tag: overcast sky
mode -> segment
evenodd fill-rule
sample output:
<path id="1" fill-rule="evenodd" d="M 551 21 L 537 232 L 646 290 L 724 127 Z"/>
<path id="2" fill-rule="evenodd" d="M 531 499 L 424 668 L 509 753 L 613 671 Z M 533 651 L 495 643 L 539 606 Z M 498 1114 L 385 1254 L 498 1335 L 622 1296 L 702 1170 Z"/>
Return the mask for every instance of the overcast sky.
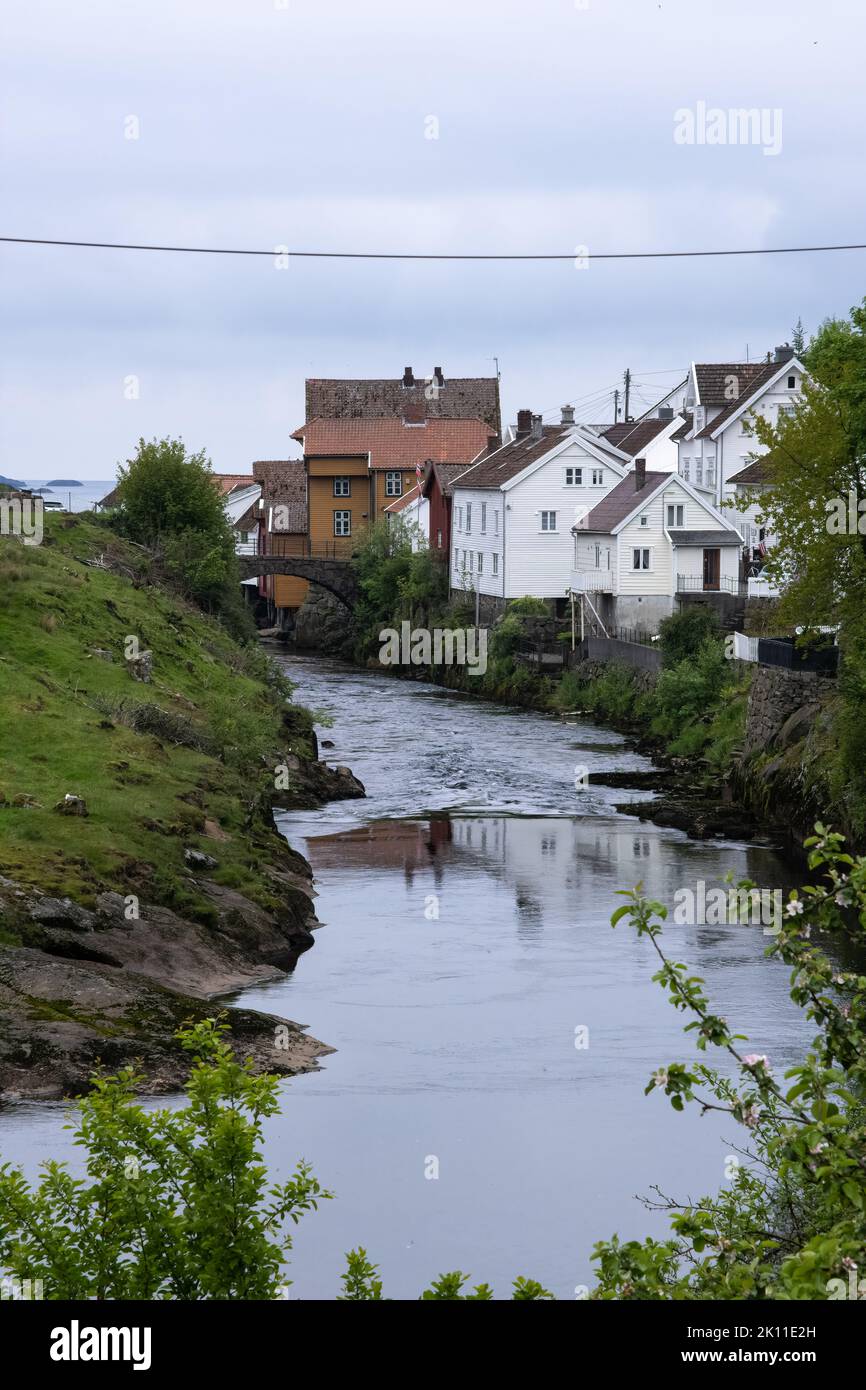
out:
<path id="1" fill-rule="evenodd" d="M 323 250 L 573 252 L 791 245 L 865 240 L 863 163 L 865 6 L 858 0 L 510 0 L 284 0 L 5 0 L 0 37 L 3 235 Z M 490 375 L 499 356 L 505 419 L 524 406 L 554 418 L 562 401 L 578 401 L 578 416 L 612 420 L 611 392 L 627 366 L 635 373 L 634 414 L 656 399 L 690 360 L 757 358 L 787 338 L 798 315 L 811 330 L 828 314 L 843 314 L 866 294 L 866 252 L 685 261 L 471 265 L 301 261 L 280 270 L 269 260 L 1 245 L 0 472 L 13 477 L 110 478 L 141 436 L 180 435 L 190 448 L 206 448 L 217 471 L 245 471 L 253 459 L 298 456 L 289 434 L 302 422 L 305 376 L 397 376 L 410 363 L 417 374 Z M 781 144 L 678 144 L 676 112 L 758 107 L 781 115 Z"/>

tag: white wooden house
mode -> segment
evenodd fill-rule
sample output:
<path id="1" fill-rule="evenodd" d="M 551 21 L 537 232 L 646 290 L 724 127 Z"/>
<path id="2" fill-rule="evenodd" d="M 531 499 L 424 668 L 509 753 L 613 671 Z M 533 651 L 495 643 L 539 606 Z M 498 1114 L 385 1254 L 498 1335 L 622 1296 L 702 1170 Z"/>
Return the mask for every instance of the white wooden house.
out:
<path id="1" fill-rule="evenodd" d="M 501 611 L 509 600 L 528 595 L 546 600 L 560 613 L 564 611 L 572 563 L 571 526 L 622 480 L 631 465 L 630 455 L 573 422 L 573 409 L 564 406 L 560 424 L 547 426 L 529 411 L 519 411 L 515 437 L 496 451 L 484 454 L 453 482 L 450 575 L 451 592 L 470 591 L 478 595 L 479 609 L 485 617 Z"/>
<path id="2" fill-rule="evenodd" d="M 632 628 L 655 633 L 661 620 L 674 612 L 678 595 L 740 595 L 742 539 L 732 521 L 678 474 L 659 471 L 647 472 L 641 459 L 633 471 L 613 488 L 573 530 L 572 594 L 588 597 L 592 611 L 605 628 Z"/>

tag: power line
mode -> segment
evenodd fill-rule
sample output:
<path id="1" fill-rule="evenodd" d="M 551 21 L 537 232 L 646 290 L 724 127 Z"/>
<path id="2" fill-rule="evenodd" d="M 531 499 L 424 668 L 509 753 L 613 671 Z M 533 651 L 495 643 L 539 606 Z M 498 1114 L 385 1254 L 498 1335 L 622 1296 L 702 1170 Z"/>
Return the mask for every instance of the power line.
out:
<path id="1" fill-rule="evenodd" d="M 0 236 L 0 242 L 6 243 L 74 248 L 107 249 L 215 255 L 370 260 L 469 261 L 574 261 L 577 253 L 416 253 L 394 252 L 306 251 L 273 248 L 269 250 L 238 248 L 123 243 Z M 768 255 L 866 250 L 866 244 L 849 244 L 704 250 L 624 252 L 618 253 L 588 253 L 580 258 L 588 261 L 631 260 Z"/>

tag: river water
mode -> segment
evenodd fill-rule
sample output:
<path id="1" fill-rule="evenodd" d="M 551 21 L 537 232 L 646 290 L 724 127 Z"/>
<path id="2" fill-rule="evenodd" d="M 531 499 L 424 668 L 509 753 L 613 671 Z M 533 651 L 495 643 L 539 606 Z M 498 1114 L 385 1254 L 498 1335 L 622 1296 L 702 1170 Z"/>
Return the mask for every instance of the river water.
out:
<path id="1" fill-rule="evenodd" d="M 661 1064 L 693 1055 L 693 1043 L 651 976 L 658 965 L 650 944 L 624 925 L 609 927 L 617 890 L 642 880 L 649 893 L 672 906 L 676 889 L 718 884 L 729 870 L 772 888 L 790 886 L 792 871 L 770 848 L 690 840 L 680 832 L 641 823 L 613 807 L 633 797 L 620 789 L 575 790 L 575 768 L 637 770 L 651 766 L 618 735 L 591 723 L 516 711 L 312 658 L 286 657 L 299 701 L 329 715 L 327 760 L 350 765 L 366 786 L 368 798 L 281 816 L 281 829 L 314 866 L 322 928 L 290 978 L 239 995 L 242 1003 L 295 1019 L 337 1049 L 317 1072 L 285 1082 L 283 1114 L 269 1123 L 266 1155 L 273 1173 L 283 1175 L 303 1156 L 337 1197 L 300 1223 L 291 1262 L 292 1298 L 334 1298 L 347 1249 L 361 1244 L 380 1265 L 389 1297 L 414 1299 L 437 1273 L 460 1268 L 505 1296 L 515 1274 L 537 1277 L 563 1299 L 592 1280 L 590 1252 L 598 1239 L 662 1234 L 666 1220 L 636 1200 L 655 1185 L 679 1199 L 718 1190 L 742 1131 L 719 1115 L 675 1114 L 662 1094 L 642 1095 L 651 1072 Z M 759 926 L 669 926 L 667 951 L 705 977 L 713 1003 L 779 1071 L 798 1057 L 809 1033 L 787 996 L 787 970 L 764 956 L 767 940 Z M 26 1105 L 0 1116 L 0 1154 L 34 1173 L 41 1158 L 71 1156 L 61 1107 Z"/>

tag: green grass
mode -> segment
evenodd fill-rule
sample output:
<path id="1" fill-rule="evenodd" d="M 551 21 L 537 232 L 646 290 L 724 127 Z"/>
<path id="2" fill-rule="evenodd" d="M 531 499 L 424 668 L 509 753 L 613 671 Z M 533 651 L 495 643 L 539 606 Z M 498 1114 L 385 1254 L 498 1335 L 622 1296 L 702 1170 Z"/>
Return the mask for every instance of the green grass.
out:
<path id="1" fill-rule="evenodd" d="M 283 842 L 254 811 L 257 795 L 273 789 L 272 769 L 281 751 L 308 752 L 308 724 L 301 710 L 292 710 L 289 730 L 284 721 L 289 686 L 274 679 L 259 648 L 241 648 L 213 621 L 165 590 L 130 581 L 129 575 L 142 569 L 142 554 L 89 518 L 49 517 L 43 546 L 26 548 L 13 539 L 0 540 L 0 688 L 4 715 L 0 731 L 0 874 L 89 905 L 104 887 L 134 893 L 212 921 L 214 908 L 189 880 L 183 852 L 187 845 L 203 848 L 219 861 L 218 877 L 261 902 L 268 899 L 258 867 L 279 857 Z M 133 682 L 124 663 L 124 643 L 131 636 L 154 655 L 153 682 Z M 52 809 L 68 792 L 85 797 L 89 817 L 62 816 Z M 216 822 L 228 839 L 216 841 L 205 834 L 205 818 Z M 112 653 L 111 662 L 92 654 L 94 647 Z M 15 805 L 16 798 L 28 798 L 38 805 Z"/>

